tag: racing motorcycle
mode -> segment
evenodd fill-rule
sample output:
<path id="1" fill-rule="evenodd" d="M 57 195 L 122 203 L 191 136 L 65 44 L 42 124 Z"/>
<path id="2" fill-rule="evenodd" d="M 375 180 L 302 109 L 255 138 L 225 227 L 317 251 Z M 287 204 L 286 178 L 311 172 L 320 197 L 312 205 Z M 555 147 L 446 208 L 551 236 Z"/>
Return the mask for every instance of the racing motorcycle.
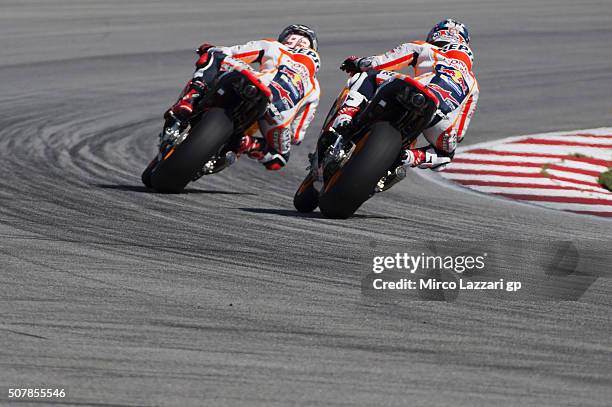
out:
<path id="1" fill-rule="evenodd" d="M 186 127 L 179 132 L 167 132 L 167 127 L 173 124 L 172 120 L 166 122 L 160 136 L 158 153 L 144 170 L 141 177 L 143 183 L 148 187 L 164 193 L 180 193 L 189 182 L 196 180 L 202 176 L 219 172 L 233 163 L 237 157 L 235 152 L 245 132 L 251 131 L 266 110 L 271 96 L 271 90 L 263 83 L 247 68 L 238 68 L 231 71 L 218 71 L 210 88 L 194 109 L 194 113 Z M 214 52 L 210 52 L 211 62 L 219 67 L 224 55 Z"/>
<path id="2" fill-rule="evenodd" d="M 309 155 L 310 163 L 309 172 L 294 195 L 294 205 L 297 210 L 304 213 L 311 212 L 319 207 L 322 214 L 329 218 L 346 219 L 353 215 L 360 206 L 377 192 L 382 192 L 388 189 L 406 176 L 405 168 L 401 164 L 404 157 L 404 151 L 416 142 L 416 138 L 431 121 L 438 108 L 438 101 L 434 94 L 418 82 L 404 75 L 394 75 L 384 85 L 380 86 L 368 104 L 360 110 L 347 130 L 340 134 L 331 128 L 331 123 L 348 92 L 347 88 L 343 89 L 330 110 L 318 140 L 315 152 Z"/>

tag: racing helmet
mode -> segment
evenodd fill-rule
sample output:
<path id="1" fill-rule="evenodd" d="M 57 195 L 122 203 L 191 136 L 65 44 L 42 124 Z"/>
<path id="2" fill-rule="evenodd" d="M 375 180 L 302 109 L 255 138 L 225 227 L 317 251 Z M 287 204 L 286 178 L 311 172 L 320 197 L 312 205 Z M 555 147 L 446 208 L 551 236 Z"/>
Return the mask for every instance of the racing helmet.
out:
<path id="1" fill-rule="evenodd" d="M 433 44 L 445 44 L 450 43 L 469 44 L 470 40 L 470 37 L 468 29 L 466 25 L 456 20 L 448 18 L 437 23 L 430 31 L 427 37 L 426 42 Z"/>
<path id="2" fill-rule="evenodd" d="M 278 42 L 285 43 L 291 35 L 298 35 L 307 38 L 310 42 L 310 47 L 316 51 L 318 51 L 318 42 L 316 34 L 314 30 L 309 27 L 305 25 L 299 24 L 293 24 L 286 27 L 280 34 L 278 38 Z"/>

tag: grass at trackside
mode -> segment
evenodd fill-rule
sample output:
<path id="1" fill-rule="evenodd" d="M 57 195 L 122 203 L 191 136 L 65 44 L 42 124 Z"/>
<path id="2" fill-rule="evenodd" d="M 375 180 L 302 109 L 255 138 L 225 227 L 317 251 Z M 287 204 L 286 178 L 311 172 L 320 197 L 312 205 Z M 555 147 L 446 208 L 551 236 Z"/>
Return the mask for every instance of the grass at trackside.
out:
<path id="1" fill-rule="evenodd" d="M 612 191 L 612 167 L 605 172 L 604 172 L 599 176 L 598 181 L 602 186 L 610 191 Z"/>
<path id="2" fill-rule="evenodd" d="M 589 156 L 581 153 L 573 153 L 569 155 L 577 158 L 593 158 Z"/>
<path id="3" fill-rule="evenodd" d="M 598 183 L 608 190 L 612 192 L 612 166 L 608 170 L 600 174 L 598 179 Z M 541 166 L 540 172 L 543 176 L 550 177 L 549 169 L 551 164 L 546 163 Z M 571 153 L 570 156 L 578 158 L 593 158 L 587 155 L 579 153 Z M 562 162 L 565 160 L 561 160 Z"/>
<path id="4" fill-rule="evenodd" d="M 612 166 L 606 172 L 601 173 L 598 179 L 598 183 L 610 191 L 612 191 Z M 579 153 L 572 153 L 571 156 L 579 158 L 593 158 L 589 156 Z M 546 164 L 542 169 L 542 174 L 548 175 L 547 170 Z"/>

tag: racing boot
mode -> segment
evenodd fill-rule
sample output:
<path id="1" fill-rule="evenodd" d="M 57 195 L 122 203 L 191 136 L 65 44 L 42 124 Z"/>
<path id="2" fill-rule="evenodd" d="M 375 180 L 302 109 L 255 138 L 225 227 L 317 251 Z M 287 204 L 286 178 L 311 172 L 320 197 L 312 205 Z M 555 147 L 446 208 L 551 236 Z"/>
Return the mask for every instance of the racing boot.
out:
<path id="1" fill-rule="evenodd" d="M 262 139 L 246 135 L 240 139 L 239 145 L 230 146 L 218 157 L 212 159 L 206 163 L 193 180 L 197 179 L 204 175 L 209 175 L 217 173 L 225 169 L 234 164 L 241 155 L 245 154 L 251 158 L 260 159 L 264 156 Z"/>
<path id="2" fill-rule="evenodd" d="M 289 158 L 290 152 L 280 153 L 275 150 L 269 150 L 260 158 L 257 160 L 268 170 L 273 171 L 277 171 L 281 169 L 286 165 Z"/>
<path id="3" fill-rule="evenodd" d="M 423 169 L 429 168 L 434 171 L 440 171 L 444 169 L 452 159 L 454 153 L 449 155 L 443 152 L 437 150 L 431 147 L 426 147 L 415 149 L 408 149 L 403 151 L 398 161 L 378 183 L 375 188 L 375 192 L 382 192 L 387 190 L 401 181 L 406 177 L 407 169 L 417 167 Z"/>
<path id="4" fill-rule="evenodd" d="M 237 158 L 237 154 L 233 151 L 229 150 L 225 152 L 225 153 L 218 157 L 215 157 L 207 162 L 196 174 L 192 180 L 194 181 L 205 175 L 209 175 L 217 173 L 227 168 L 236 162 Z"/>
<path id="5" fill-rule="evenodd" d="M 340 108 L 337 113 L 331 125 L 329 130 L 333 130 L 341 135 L 348 135 L 351 131 L 354 117 L 359 113 L 361 107 L 355 106 L 349 106 L 345 105 Z"/>
<path id="6" fill-rule="evenodd" d="M 422 148 L 412 149 L 405 150 L 405 157 L 402 161 L 403 168 L 416 167 L 423 169 L 430 169 L 434 171 L 442 171 L 451 161 L 454 153 L 448 154 L 440 150 L 438 150 L 432 147 L 426 147 Z"/>
<path id="7" fill-rule="evenodd" d="M 334 130 L 343 136 L 348 136 L 352 131 L 355 118 L 367 101 L 366 97 L 356 89 L 350 89 L 346 95 L 328 129 L 328 131 Z"/>
<path id="8" fill-rule="evenodd" d="M 266 149 L 266 144 L 264 139 L 250 136 L 244 136 L 241 140 L 239 148 L 237 152 L 238 155 L 245 154 L 250 158 L 257 160 L 269 170 L 275 171 L 279 170 L 286 165 L 287 160 L 289 156 L 289 153 L 281 154 L 273 150 Z"/>
<path id="9" fill-rule="evenodd" d="M 193 113 L 198 102 L 204 97 L 208 90 L 208 86 L 205 82 L 195 79 L 189 81 L 183 93 L 183 96 L 165 113 L 164 118 L 168 121 L 173 120 L 179 123 L 179 127 L 186 127 Z"/>
<path id="10" fill-rule="evenodd" d="M 188 125 L 197 102 L 202 99 L 208 89 L 206 83 L 196 80 L 190 80 L 184 90 L 183 94 L 175 104 L 169 109 L 164 114 L 165 123 L 162 131 L 160 134 L 160 150 L 164 151 L 172 147 L 183 131 Z"/>

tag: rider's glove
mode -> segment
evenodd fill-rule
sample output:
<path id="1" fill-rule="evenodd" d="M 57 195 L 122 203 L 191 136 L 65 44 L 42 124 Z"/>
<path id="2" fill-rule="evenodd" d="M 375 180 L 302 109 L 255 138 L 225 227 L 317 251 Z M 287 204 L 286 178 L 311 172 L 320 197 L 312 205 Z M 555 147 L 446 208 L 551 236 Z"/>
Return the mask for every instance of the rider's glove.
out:
<path id="1" fill-rule="evenodd" d="M 196 67 L 199 69 L 203 67 L 207 64 L 209 60 L 209 56 L 208 51 L 213 48 L 215 48 L 215 46 L 211 44 L 207 43 L 203 43 L 196 51 L 199 56 L 199 57 L 196 63 Z"/>
<path id="2" fill-rule="evenodd" d="M 344 71 L 350 74 L 354 74 L 360 72 L 359 63 L 361 59 L 356 56 L 351 56 L 347 58 L 346 58 L 342 64 L 339 66 L 340 70 Z"/>
<path id="3" fill-rule="evenodd" d="M 210 48 L 214 48 L 215 47 L 213 44 L 207 43 L 202 43 L 204 44 L 200 45 L 196 51 L 199 54 L 197 55 L 202 55 L 206 53 Z"/>

